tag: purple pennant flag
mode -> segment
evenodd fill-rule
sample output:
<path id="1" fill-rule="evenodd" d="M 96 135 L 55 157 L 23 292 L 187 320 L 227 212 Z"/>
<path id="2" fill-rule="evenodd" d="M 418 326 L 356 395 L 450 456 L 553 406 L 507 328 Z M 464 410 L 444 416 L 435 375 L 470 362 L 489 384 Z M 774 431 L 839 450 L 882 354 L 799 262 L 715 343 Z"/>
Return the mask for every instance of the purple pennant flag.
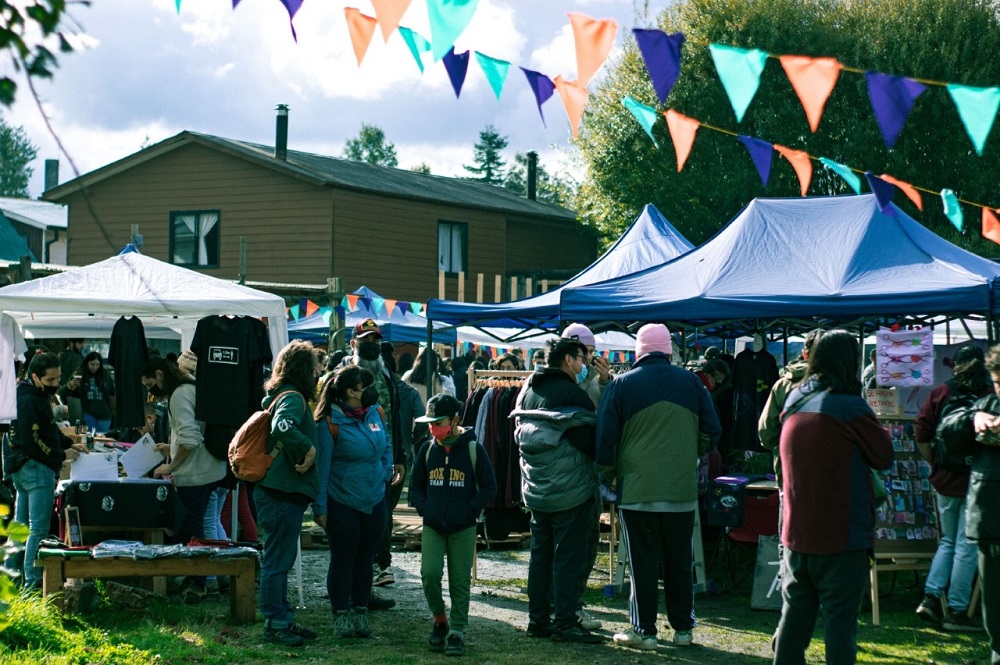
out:
<path id="1" fill-rule="evenodd" d="M 550 78 L 539 72 L 520 67 L 524 73 L 534 94 L 540 115 L 544 126 L 546 126 L 543 112 L 542 111 L 542 105 L 552 97 L 555 89 L 554 84 Z"/>
<path id="2" fill-rule="evenodd" d="M 873 175 L 870 171 L 866 171 L 865 174 L 868 184 L 876 198 L 880 211 L 887 215 L 894 216 L 894 211 L 889 207 L 893 199 L 895 188 L 892 184 L 878 177 Z"/>
<path id="3" fill-rule="evenodd" d="M 358 300 L 359 303 L 363 305 L 370 313 L 374 313 L 372 306 L 372 299 L 368 297 L 360 297 Z"/>
<path id="4" fill-rule="evenodd" d="M 239 4 L 240 0 L 232 0 L 232 3 L 233 9 L 236 9 L 237 5 Z"/>
<path id="5" fill-rule="evenodd" d="M 765 187 L 767 186 L 772 165 L 773 151 L 773 145 L 768 142 L 754 137 L 739 135 L 738 137 L 747 149 Z"/>
<path id="6" fill-rule="evenodd" d="M 652 29 L 634 29 L 633 32 L 655 90 L 661 103 L 664 103 L 677 79 L 680 71 L 681 55 L 681 48 L 685 41 L 685 36 L 680 32 L 670 35 L 660 30 Z"/>
<path id="7" fill-rule="evenodd" d="M 289 21 L 291 30 L 293 35 L 293 39 L 297 42 L 297 36 L 293 22 L 294 18 L 304 1 L 305 0 L 280 0 L 281 2 L 286 8 L 289 14 Z"/>
<path id="8" fill-rule="evenodd" d="M 405 316 L 410 310 L 410 306 L 409 302 L 402 301 L 398 301 L 396 306 L 401 315 Z"/>
<path id="9" fill-rule="evenodd" d="M 865 74 L 867 82 L 870 100 L 876 119 L 887 147 L 892 149 L 917 98 L 926 90 L 926 86 L 912 79 L 877 72 L 867 71 Z"/>
<path id="10" fill-rule="evenodd" d="M 457 98 L 460 97 L 460 93 L 466 76 L 471 52 L 467 51 L 456 55 L 452 46 L 443 57 L 443 63 L 446 69 Z"/>
<path id="11" fill-rule="evenodd" d="M 346 309 L 338 305 L 334 309 L 337 313 L 340 318 L 342 319 L 346 318 Z"/>

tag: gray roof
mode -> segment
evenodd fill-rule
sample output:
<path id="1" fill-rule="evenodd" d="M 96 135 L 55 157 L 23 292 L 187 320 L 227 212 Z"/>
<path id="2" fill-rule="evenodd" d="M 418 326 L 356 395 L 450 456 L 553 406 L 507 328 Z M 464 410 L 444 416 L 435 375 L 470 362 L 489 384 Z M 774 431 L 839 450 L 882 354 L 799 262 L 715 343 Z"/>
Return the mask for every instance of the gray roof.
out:
<path id="1" fill-rule="evenodd" d="M 528 199 L 504 188 L 451 177 L 423 174 L 400 169 L 378 166 L 351 160 L 291 150 L 287 150 L 287 160 L 275 159 L 273 147 L 206 134 L 185 131 L 141 151 L 53 188 L 45 193 L 45 199 L 55 200 L 74 192 L 81 186 L 89 186 L 143 162 L 193 142 L 217 149 L 322 186 L 338 187 L 414 200 L 453 205 L 504 213 L 566 221 L 576 221 L 575 213 L 560 207 Z"/>

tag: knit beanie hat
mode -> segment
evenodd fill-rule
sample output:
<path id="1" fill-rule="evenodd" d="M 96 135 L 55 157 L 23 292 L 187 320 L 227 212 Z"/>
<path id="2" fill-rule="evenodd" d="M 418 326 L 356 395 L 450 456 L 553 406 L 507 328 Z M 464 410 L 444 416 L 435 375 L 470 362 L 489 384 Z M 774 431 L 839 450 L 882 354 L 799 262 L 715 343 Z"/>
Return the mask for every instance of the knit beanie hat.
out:
<path id="1" fill-rule="evenodd" d="M 573 323 L 566 327 L 561 334 L 561 338 L 569 338 L 576 337 L 582 345 L 596 347 L 596 343 L 595 336 L 588 327 L 578 323 Z"/>
<path id="2" fill-rule="evenodd" d="M 190 376 L 196 375 L 197 361 L 197 356 L 190 350 L 185 350 L 178 358 L 177 364 L 181 373 Z"/>
<path id="3" fill-rule="evenodd" d="M 672 342 L 668 328 L 662 324 L 656 324 L 650 323 L 641 327 L 638 332 L 636 342 L 636 355 L 638 359 L 652 352 L 661 352 L 667 355 L 672 355 Z"/>

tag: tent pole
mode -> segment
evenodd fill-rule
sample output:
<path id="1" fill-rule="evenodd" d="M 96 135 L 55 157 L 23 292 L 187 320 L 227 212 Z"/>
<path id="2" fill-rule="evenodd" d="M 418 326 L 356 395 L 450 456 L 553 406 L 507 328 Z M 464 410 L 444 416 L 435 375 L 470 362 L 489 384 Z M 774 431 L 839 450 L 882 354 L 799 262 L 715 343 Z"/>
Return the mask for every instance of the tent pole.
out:
<path id="1" fill-rule="evenodd" d="M 430 360 L 430 355 L 433 351 L 432 345 L 433 325 L 432 320 L 428 317 L 427 324 L 427 335 L 426 366 L 427 372 L 426 381 L 428 400 L 433 395 L 434 377 L 434 371 L 433 364 Z"/>
<path id="2" fill-rule="evenodd" d="M 994 320 L 991 312 L 986 312 L 987 332 L 987 340 L 989 345 L 993 344 L 995 339 L 994 328 Z"/>
<path id="3" fill-rule="evenodd" d="M 864 323 L 860 323 L 858 329 L 859 333 L 859 351 L 861 355 L 860 361 L 858 365 L 858 378 L 860 380 L 867 357 L 864 352 L 865 350 L 864 346 L 865 328 Z M 863 389 L 866 386 L 862 386 Z"/>

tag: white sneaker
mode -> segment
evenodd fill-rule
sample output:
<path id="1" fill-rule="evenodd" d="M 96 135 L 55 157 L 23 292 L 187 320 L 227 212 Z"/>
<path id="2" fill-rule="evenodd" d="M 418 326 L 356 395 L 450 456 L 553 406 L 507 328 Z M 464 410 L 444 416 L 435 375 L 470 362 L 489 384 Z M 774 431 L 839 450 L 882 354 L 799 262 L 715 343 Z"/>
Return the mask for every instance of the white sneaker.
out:
<path id="1" fill-rule="evenodd" d="M 586 629 L 590 631 L 602 629 L 602 622 L 591 615 L 585 608 L 581 608 L 576 614 L 581 625 Z"/>
<path id="2" fill-rule="evenodd" d="M 691 646 L 693 643 L 693 631 L 676 631 L 673 638 L 673 641 L 676 646 Z"/>
<path id="3" fill-rule="evenodd" d="M 655 650 L 657 647 L 657 638 L 654 636 L 641 636 L 635 633 L 635 629 L 630 627 L 628 630 L 622 633 L 616 633 L 613 637 L 613 642 L 617 645 L 646 650 Z"/>

